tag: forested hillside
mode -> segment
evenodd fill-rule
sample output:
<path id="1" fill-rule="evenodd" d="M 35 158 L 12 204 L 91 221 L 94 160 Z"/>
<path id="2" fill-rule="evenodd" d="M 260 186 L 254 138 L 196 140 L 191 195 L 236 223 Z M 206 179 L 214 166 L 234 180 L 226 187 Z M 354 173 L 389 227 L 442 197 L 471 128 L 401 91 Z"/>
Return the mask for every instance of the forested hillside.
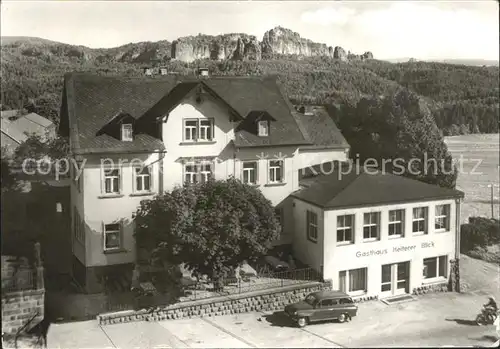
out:
<path id="1" fill-rule="evenodd" d="M 2 58 L 1 63 L 2 85 L 1 99 L 3 109 L 26 107 L 52 119 L 57 122 L 63 75 L 72 71 L 85 71 L 100 74 L 122 74 L 132 76 L 142 76 L 144 67 L 160 64 L 171 72 L 182 74 L 192 74 L 197 67 L 209 67 L 211 75 L 253 75 L 274 74 L 278 76 L 291 100 L 298 103 L 336 104 L 343 103 L 354 105 L 363 97 L 389 95 L 402 86 L 406 87 L 424 97 L 432 111 L 437 124 L 445 135 L 474 132 L 489 133 L 498 132 L 499 102 L 499 67 L 479 67 L 426 62 L 391 63 L 375 60 L 344 61 L 328 57 L 301 57 L 293 55 L 281 56 L 275 55 L 268 59 L 256 60 L 198 60 L 190 63 L 170 60 L 135 63 L 115 58 L 123 56 L 121 49 L 131 50 L 133 43 L 106 53 L 107 60 L 97 58 L 95 52 L 91 49 L 45 41 L 19 44 L 3 44 L 1 50 Z M 144 47 L 146 43 L 138 43 Z"/>

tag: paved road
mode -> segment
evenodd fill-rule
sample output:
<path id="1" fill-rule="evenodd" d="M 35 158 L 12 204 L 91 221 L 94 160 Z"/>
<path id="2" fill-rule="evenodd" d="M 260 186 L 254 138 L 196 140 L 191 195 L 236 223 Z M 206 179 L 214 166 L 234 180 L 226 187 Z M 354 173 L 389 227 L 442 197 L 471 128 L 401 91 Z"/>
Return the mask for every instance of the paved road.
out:
<path id="1" fill-rule="evenodd" d="M 489 346 L 497 339 L 493 326 L 478 327 L 472 321 L 485 297 L 481 295 L 435 294 L 424 296 L 415 301 L 392 305 L 386 305 L 381 302 L 372 302 L 361 305 L 359 316 L 348 323 L 324 323 L 311 325 L 301 329 L 292 326 L 287 318 L 278 313 L 273 314 L 253 313 L 215 317 L 153 322 L 138 322 L 110 325 L 99 327 L 95 321 L 52 325 L 49 331 L 48 344 L 50 348 L 179 348 L 195 348 L 310 347 L 364 347 L 437 346 L 453 345 L 460 346 Z"/>

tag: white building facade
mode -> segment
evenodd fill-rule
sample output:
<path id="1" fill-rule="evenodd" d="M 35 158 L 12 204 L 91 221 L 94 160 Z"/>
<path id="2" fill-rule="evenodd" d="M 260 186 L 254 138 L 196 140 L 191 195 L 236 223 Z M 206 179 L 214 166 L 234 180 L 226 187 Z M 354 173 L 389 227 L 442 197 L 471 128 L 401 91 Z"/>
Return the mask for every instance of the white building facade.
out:
<path id="1" fill-rule="evenodd" d="M 132 268 L 136 258 L 133 216 L 142 201 L 186 183 L 233 177 L 260 189 L 276 208 L 282 223 L 282 236 L 276 243 L 290 243 L 294 223 L 290 194 L 298 190 L 300 169 L 310 165 L 333 160 L 346 161 L 349 147 L 330 119 L 336 134 L 328 131 L 317 145 L 306 132 L 315 125 L 315 115 L 298 115 L 284 98 L 275 81 L 243 78 L 239 79 L 216 79 L 210 86 L 210 80 L 183 82 L 160 79 L 156 81 L 98 77 L 75 74 L 66 77 L 63 98 L 61 133 L 69 135 L 74 158 L 82 166 L 73 170 L 73 179 L 80 175 L 71 185 L 72 216 L 73 276 L 87 292 L 100 292 L 100 279 L 110 267 Z M 144 98 L 138 101 L 122 95 L 134 88 L 138 95 L 144 93 Z M 262 87 L 270 90 L 267 102 L 261 93 Z M 244 108 L 235 103 L 241 97 Z"/>

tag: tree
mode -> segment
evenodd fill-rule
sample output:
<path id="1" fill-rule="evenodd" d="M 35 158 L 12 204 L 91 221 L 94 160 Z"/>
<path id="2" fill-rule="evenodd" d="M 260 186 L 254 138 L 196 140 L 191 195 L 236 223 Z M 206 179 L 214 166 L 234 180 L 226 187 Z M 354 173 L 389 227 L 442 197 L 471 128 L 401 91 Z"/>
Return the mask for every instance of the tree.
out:
<path id="1" fill-rule="evenodd" d="M 138 247 L 152 251 L 152 263 L 160 261 L 172 265 L 184 264 L 197 276 L 207 275 L 217 281 L 244 261 L 253 261 L 265 255 L 272 241 L 278 237 L 279 224 L 270 201 L 266 199 L 260 191 L 233 178 L 221 181 L 213 181 L 176 188 L 170 193 L 164 193 L 151 200 L 142 202 L 135 216 L 136 228 L 136 239 Z"/>
<path id="2" fill-rule="evenodd" d="M 351 147 L 351 155 L 363 162 L 373 158 L 379 165 L 385 165 L 389 161 L 395 166 L 398 159 L 398 167 L 403 165 L 404 170 L 396 173 L 428 183 L 454 189 L 456 183 L 457 171 L 443 138 L 425 101 L 414 93 L 406 89 L 401 89 L 395 93 L 384 98 L 364 98 L 353 108 L 345 108 L 346 112 L 341 117 L 339 125 Z"/>
<path id="3" fill-rule="evenodd" d="M 11 159 L 8 155 L 5 147 L 1 147 L 1 189 L 3 193 L 7 191 L 14 190 L 17 188 L 17 180 L 15 175 L 12 170 L 11 165 Z"/>
<path id="4" fill-rule="evenodd" d="M 14 154 L 13 164 L 20 169 L 23 165 L 23 162 L 27 159 L 39 160 L 46 159 L 51 161 L 68 159 L 69 149 L 69 144 L 68 139 L 60 136 L 51 139 L 45 140 L 39 135 L 33 134 L 28 137 L 25 142 L 18 146 Z M 66 162 L 62 161 L 60 162 L 61 172 L 65 171 Z"/>

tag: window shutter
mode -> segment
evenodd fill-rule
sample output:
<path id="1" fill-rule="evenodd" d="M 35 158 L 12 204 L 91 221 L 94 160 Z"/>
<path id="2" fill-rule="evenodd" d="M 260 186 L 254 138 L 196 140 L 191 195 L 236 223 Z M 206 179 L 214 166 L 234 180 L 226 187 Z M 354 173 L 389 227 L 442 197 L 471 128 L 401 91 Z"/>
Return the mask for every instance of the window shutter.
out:
<path id="1" fill-rule="evenodd" d="M 123 192 L 123 167 L 120 163 L 118 167 L 119 183 L 119 193 L 122 194 Z"/>

